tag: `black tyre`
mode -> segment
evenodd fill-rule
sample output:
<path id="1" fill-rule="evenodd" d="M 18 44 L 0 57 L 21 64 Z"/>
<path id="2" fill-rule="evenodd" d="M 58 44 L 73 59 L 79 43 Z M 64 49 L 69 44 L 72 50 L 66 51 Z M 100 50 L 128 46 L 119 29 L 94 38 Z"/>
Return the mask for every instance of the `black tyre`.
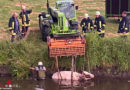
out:
<path id="1" fill-rule="evenodd" d="M 49 36 L 50 31 L 50 27 L 49 27 L 45 25 L 43 25 L 42 32 L 42 39 L 43 41 L 47 41 L 47 36 Z"/>
<path id="2" fill-rule="evenodd" d="M 39 16 L 39 25 L 42 36 L 42 40 L 45 41 L 47 41 L 47 36 L 49 35 L 50 31 L 50 24 L 49 23 L 47 24 L 44 23 L 44 19 L 43 21 L 42 18 L 47 18 L 45 17 L 46 13 L 41 13 Z"/>

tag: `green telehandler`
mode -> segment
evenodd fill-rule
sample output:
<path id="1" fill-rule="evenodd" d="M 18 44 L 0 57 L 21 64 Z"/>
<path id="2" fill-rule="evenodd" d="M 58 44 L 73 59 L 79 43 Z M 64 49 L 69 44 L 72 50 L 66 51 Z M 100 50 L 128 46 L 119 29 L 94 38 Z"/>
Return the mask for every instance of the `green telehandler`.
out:
<path id="1" fill-rule="evenodd" d="M 80 33 L 78 29 L 78 23 L 76 14 L 76 10 L 78 10 L 78 6 L 75 6 L 75 4 L 73 0 L 57 0 L 56 2 L 56 6 L 54 7 L 50 7 L 49 2 L 48 0 L 47 1 L 47 11 L 49 12 L 43 12 L 40 14 L 39 15 L 39 24 L 42 35 L 42 37 L 43 41 L 47 41 L 48 44 L 50 57 L 63 56 L 81 55 L 84 55 L 85 53 L 85 41 L 84 36 L 80 35 Z"/>
<path id="2" fill-rule="evenodd" d="M 46 40 L 47 36 L 50 35 L 55 37 L 59 37 L 63 36 L 62 37 L 70 35 L 70 36 L 79 35 L 78 27 L 78 23 L 76 13 L 76 9 L 78 9 L 78 6 L 75 6 L 73 0 L 58 0 L 56 3 L 56 7 L 50 7 L 48 0 L 47 1 L 47 7 L 48 13 L 42 12 L 39 16 L 39 22 L 40 28 L 42 32 L 43 40 Z"/>

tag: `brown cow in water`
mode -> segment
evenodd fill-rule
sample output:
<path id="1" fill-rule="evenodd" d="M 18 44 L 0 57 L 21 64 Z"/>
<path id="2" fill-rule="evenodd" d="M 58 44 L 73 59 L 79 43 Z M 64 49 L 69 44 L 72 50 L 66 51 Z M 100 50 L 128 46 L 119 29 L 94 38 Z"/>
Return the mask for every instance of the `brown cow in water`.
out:
<path id="1" fill-rule="evenodd" d="M 84 80 L 88 80 L 94 78 L 94 75 L 85 71 L 83 71 L 82 74 L 81 74 L 77 72 L 73 72 L 73 79 L 72 80 L 76 81 L 79 80 L 83 79 Z M 71 80 L 71 75 L 71 71 L 59 71 L 61 72 L 57 72 L 53 74 L 52 79 L 59 79 L 62 80 L 60 79 L 65 80 Z"/>

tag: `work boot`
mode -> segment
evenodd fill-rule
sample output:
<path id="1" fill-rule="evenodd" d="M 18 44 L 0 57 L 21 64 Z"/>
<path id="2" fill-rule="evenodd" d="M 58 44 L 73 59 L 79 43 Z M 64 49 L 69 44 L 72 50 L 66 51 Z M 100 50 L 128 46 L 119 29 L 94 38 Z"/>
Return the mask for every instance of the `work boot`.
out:
<path id="1" fill-rule="evenodd" d="M 15 36 L 16 35 L 12 35 L 11 40 L 11 42 L 14 42 Z"/>

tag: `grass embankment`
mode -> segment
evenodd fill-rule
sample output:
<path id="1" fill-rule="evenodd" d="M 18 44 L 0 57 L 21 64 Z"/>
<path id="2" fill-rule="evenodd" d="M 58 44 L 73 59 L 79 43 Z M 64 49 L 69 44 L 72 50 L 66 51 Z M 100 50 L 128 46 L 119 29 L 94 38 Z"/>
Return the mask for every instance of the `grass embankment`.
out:
<path id="1" fill-rule="evenodd" d="M 113 37 L 105 38 L 101 38 L 92 34 L 91 36 L 91 34 L 86 37 L 87 44 L 86 48 L 87 46 L 86 52 L 87 50 L 87 56 L 90 62 L 90 64 L 92 68 L 96 66 L 96 65 L 98 66 L 109 67 L 116 66 L 120 68 L 122 70 L 126 70 L 130 69 L 130 37 L 127 38 L 123 37 Z"/>
<path id="2" fill-rule="evenodd" d="M 86 59 L 83 58 L 85 57 L 78 57 L 76 62 L 77 66 L 77 70 L 82 70 L 84 65 L 85 70 L 88 70 L 88 67 L 90 67 L 91 70 L 97 66 L 101 66 L 105 68 L 107 67 L 117 66 L 120 70 L 124 71 L 129 69 L 130 67 L 130 39 L 129 37 L 127 38 L 118 37 L 114 38 L 101 38 L 94 34 L 88 34 L 86 38 L 87 43 L 86 46 Z M 54 59 L 48 57 L 48 52 L 46 43 L 42 42 L 41 40 L 39 31 L 36 31 L 32 32 L 29 38 L 26 42 L 24 41 L 12 43 L 8 42 L 8 41 L 0 43 L 0 64 L 8 64 L 11 66 L 9 67 L 12 73 L 12 75 L 20 77 L 27 77 L 29 72 L 29 67 L 32 66 L 36 66 L 38 61 L 41 60 L 47 68 L 49 71 L 50 69 L 54 70 Z M 65 69 L 70 69 L 71 67 L 71 57 L 64 57 L 59 59 L 59 66 Z M 36 35 L 34 38 L 37 40 L 32 41 L 32 40 L 30 37 Z M 88 61 L 89 61 L 90 66 L 88 66 Z M 37 43 L 41 43 L 40 45 Z"/>
<path id="3" fill-rule="evenodd" d="M 23 41 L 11 43 L 7 40 L 8 41 L 0 41 L 0 65 L 7 64 L 11 65 L 10 66 L 9 68 L 12 73 L 12 75 L 20 77 L 27 77 L 29 72 L 29 67 L 32 66 L 36 66 L 38 61 L 42 60 L 47 69 L 53 69 L 54 62 L 54 58 L 49 58 L 48 55 L 47 47 L 46 43 L 41 41 L 41 36 L 39 31 L 32 31 L 27 40 L 28 41 Z M 95 35 L 91 34 L 86 37 L 87 44 L 86 49 L 86 59 L 84 62 L 84 57 L 78 57 L 77 60 L 77 69 L 80 70 L 82 69 L 84 64 L 86 71 L 88 68 L 88 60 L 90 63 L 90 67 L 91 69 L 95 67 L 95 66 L 99 66 L 110 67 L 115 65 L 119 67 L 122 70 L 128 70 L 130 67 L 130 42 L 130 38 L 126 39 L 120 38 L 121 37 L 105 38 L 99 38 Z M 0 0 L 0 38 L 2 34 L 3 36 L 2 40 L 6 38 L 5 37 L 4 33 L 8 33 L 8 22 L 10 16 L 11 18 L 11 14 L 15 11 L 19 13 L 20 11 L 20 5 L 19 0 Z M 79 6 L 79 10 L 77 12 L 78 18 L 80 22 L 86 12 L 90 14 L 88 15 L 94 20 L 96 10 L 102 11 L 101 12 L 104 17 L 105 13 L 105 1 L 103 0 L 81 0 L 79 3 L 79 0 L 74 0 L 76 4 L 80 5 Z M 29 8 L 33 8 L 33 12 L 30 16 L 31 20 L 31 27 L 38 27 L 38 14 L 42 11 L 46 11 L 46 2 L 41 0 L 22 0 L 24 4 L 25 5 Z M 118 23 L 117 23 L 112 19 L 106 19 L 107 23 L 106 30 L 107 34 L 109 32 L 116 33 L 118 28 Z M 71 57 L 65 57 L 59 59 L 59 65 L 63 67 L 70 68 L 71 68 Z M 54 0 L 49 0 L 52 5 L 55 4 Z"/>
<path id="4" fill-rule="evenodd" d="M 3 64 L 11 66 L 9 68 L 14 76 L 22 77 L 27 75 L 29 71 L 29 68 L 32 64 L 32 66 L 36 66 L 37 62 L 40 60 L 42 60 L 44 63 L 46 56 L 47 58 L 47 47 L 45 43 L 41 41 L 40 42 L 40 38 L 34 37 L 36 39 L 32 41 L 32 39 L 30 40 L 29 38 L 27 42 L 26 41 L 22 41 L 18 42 L 10 43 L 10 41 L 6 41 L 0 42 L 0 65 L 4 65 Z M 38 32 L 35 32 L 35 34 L 33 33 L 31 33 L 30 37 L 34 36 L 36 35 L 40 36 L 38 35 L 40 34 L 36 34 Z M 42 44 L 39 44 L 40 43 Z M 45 64 L 46 66 L 46 63 Z"/>

